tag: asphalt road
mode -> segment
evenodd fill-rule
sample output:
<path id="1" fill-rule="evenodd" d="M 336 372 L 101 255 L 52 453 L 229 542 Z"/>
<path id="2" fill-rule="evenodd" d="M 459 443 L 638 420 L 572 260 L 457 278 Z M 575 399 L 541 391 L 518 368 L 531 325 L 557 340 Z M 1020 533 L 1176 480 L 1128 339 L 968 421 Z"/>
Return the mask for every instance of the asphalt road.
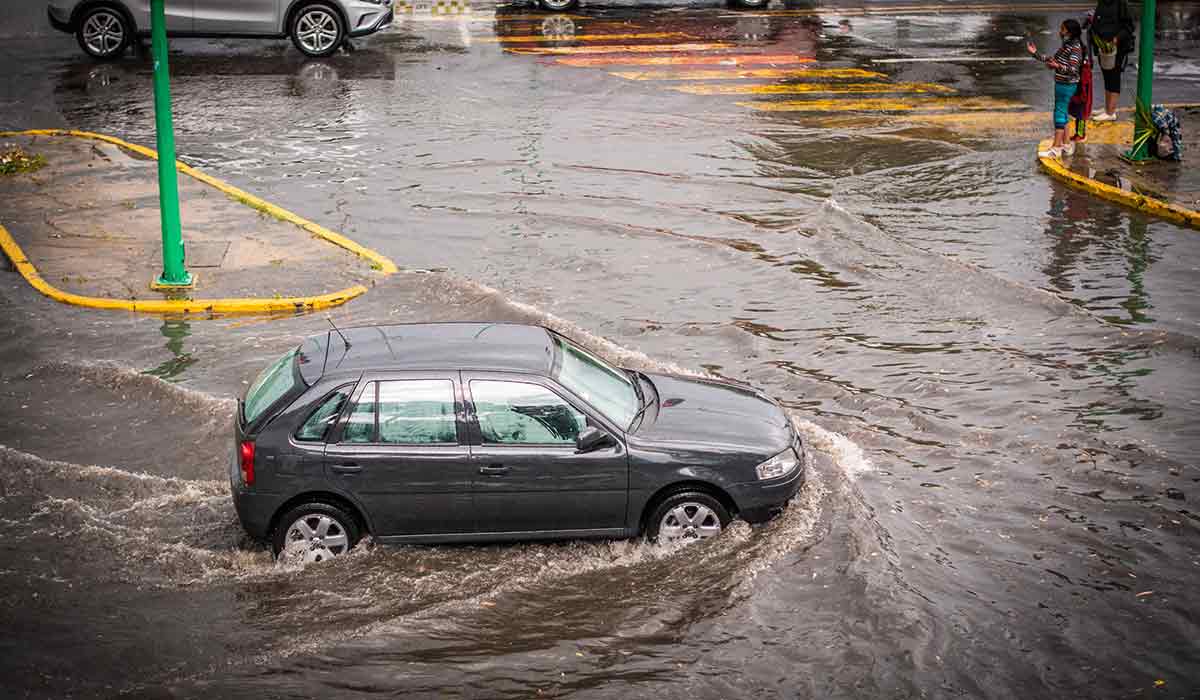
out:
<path id="1" fill-rule="evenodd" d="M 395 27 L 325 61 L 305 61 L 286 41 L 177 40 L 170 56 L 180 157 L 383 252 L 407 270 L 331 316 L 339 323 L 497 318 L 552 324 L 620 362 L 658 370 L 699 370 L 752 382 L 786 404 L 813 450 L 812 479 L 785 515 L 764 528 L 736 527 L 717 541 L 677 552 L 629 543 L 370 549 L 328 566 L 290 571 L 241 536 L 226 493 L 230 401 L 269 359 L 327 325 L 324 317 L 194 320 L 98 314 L 51 303 L 0 271 L 0 487 L 0 615 L 6 696 L 349 697 L 380 695 L 483 697 L 1194 697 L 1200 690 L 1196 605 L 1200 344 L 1196 233 L 1060 187 L 1037 170 L 1032 146 L 1050 131 L 1051 75 L 1023 52 L 1027 37 L 1052 48 L 1058 23 L 1087 9 L 1084 3 L 850 2 L 736 11 L 714 4 L 661 7 L 588 7 L 564 16 L 483 4 L 401 5 Z M 153 143 L 149 58 L 133 55 L 103 66 L 85 59 L 69 37 L 46 31 L 36 4 L 8 2 L 0 35 L 0 128 L 71 126 Z M 1161 3 L 1164 34 L 1156 58 L 1156 102 L 1185 103 L 1200 95 L 1200 48 L 1187 4 Z"/>

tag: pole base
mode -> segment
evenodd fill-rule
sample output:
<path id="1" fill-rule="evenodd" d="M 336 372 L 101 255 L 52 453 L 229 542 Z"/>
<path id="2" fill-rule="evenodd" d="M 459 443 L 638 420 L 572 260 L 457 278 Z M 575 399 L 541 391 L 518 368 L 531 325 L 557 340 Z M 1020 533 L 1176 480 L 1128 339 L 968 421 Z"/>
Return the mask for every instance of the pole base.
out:
<path id="1" fill-rule="evenodd" d="M 168 291 L 184 289 L 191 289 L 195 287 L 197 280 L 197 276 L 185 271 L 184 273 L 185 277 L 183 281 L 168 281 L 161 276 L 150 282 L 150 289 L 157 291 Z"/>

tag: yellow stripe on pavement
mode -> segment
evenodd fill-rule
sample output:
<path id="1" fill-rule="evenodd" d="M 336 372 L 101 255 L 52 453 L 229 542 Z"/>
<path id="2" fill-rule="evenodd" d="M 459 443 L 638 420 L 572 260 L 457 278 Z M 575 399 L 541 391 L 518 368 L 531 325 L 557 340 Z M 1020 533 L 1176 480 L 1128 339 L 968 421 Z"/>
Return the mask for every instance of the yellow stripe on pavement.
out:
<path id="1" fill-rule="evenodd" d="M 658 65 L 766 65 L 770 66 L 812 63 L 816 59 L 785 54 L 706 54 L 693 56 L 637 56 L 623 57 L 615 56 L 593 57 L 568 57 L 556 59 L 558 63 L 579 67 Z"/>
<path id="2" fill-rule="evenodd" d="M 510 53 L 525 55 L 563 55 L 629 53 L 659 53 L 720 50 L 733 47 L 727 43 L 694 43 L 692 44 L 672 44 L 656 45 L 652 44 L 630 45 L 601 45 L 570 47 L 549 47 L 505 48 Z"/>
<path id="3" fill-rule="evenodd" d="M 651 80 L 712 80 L 760 78 L 884 78 L 886 74 L 858 69 L 754 69 L 678 71 L 662 70 L 613 72 L 609 74 L 630 80 L 646 81 Z"/>
<path id="4" fill-rule="evenodd" d="M 804 83 L 782 84 L 732 84 L 708 84 L 675 86 L 670 89 L 681 92 L 700 95 L 757 94 L 812 94 L 889 93 L 952 93 L 957 92 L 952 88 L 934 83 L 879 83 Z"/>
<path id="5" fill-rule="evenodd" d="M 761 111 L 799 112 L 862 111 L 912 111 L 919 110 L 942 111 L 955 109 L 961 110 L 1012 109 L 1024 108 L 1029 106 L 1019 102 L 989 98 L 949 98 L 914 100 L 881 98 L 877 99 L 847 100 L 803 100 L 781 101 L 757 101 L 737 102 L 738 105 Z"/>
<path id="6" fill-rule="evenodd" d="M 677 32 L 668 32 L 664 33 L 631 33 L 623 34 L 531 35 L 500 36 L 475 38 L 474 41 L 481 43 L 530 43 L 568 41 L 592 41 L 646 39 L 684 39 L 695 38 L 691 35 Z"/>

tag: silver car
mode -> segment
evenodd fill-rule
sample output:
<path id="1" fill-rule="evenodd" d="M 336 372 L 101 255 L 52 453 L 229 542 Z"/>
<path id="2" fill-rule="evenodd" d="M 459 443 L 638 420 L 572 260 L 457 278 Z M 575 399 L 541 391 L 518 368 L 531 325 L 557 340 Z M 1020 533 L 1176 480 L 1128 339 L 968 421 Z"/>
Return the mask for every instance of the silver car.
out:
<path id="1" fill-rule="evenodd" d="M 179 37 L 224 37 L 291 38 L 296 47 L 307 56 L 321 57 L 333 54 L 348 37 L 365 36 L 389 25 L 393 19 L 392 0 L 165 0 L 167 35 Z M 49 22 L 57 29 L 75 34 L 81 48 L 96 59 L 113 59 L 119 57 L 137 36 L 148 36 L 150 32 L 150 0 L 49 0 L 48 5 Z"/>

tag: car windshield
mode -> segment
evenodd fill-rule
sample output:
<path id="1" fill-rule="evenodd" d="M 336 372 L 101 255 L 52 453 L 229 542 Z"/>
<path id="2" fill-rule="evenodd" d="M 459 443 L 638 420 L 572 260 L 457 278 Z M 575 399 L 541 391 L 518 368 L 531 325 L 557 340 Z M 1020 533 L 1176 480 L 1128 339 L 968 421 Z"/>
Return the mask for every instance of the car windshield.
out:
<path id="1" fill-rule="evenodd" d="M 292 350 L 281 357 L 262 372 L 248 390 L 243 405 L 243 417 L 246 424 L 252 423 L 269 407 L 285 394 L 295 387 L 295 378 L 292 369 L 297 350 Z"/>
<path id="2" fill-rule="evenodd" d="M 603 414 L 623 428 L 628 426 L 637 412 L 639 405 L 638 394 L 627 374 L 556 336 L 555 342 L 560 352 L 561 360 L 558 364 L 556 379 L 564 386 L 599 409 Z"/>

